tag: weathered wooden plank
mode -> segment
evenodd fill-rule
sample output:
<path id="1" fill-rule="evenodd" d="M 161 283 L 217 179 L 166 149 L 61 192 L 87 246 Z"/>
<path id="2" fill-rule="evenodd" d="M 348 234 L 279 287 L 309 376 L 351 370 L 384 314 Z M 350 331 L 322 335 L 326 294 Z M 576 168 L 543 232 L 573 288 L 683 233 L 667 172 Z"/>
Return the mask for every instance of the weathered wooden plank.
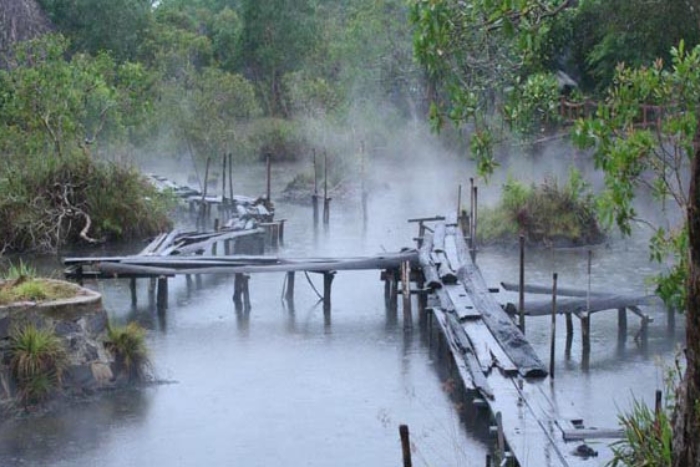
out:
<path id="1" fill-rule="evenodd" d="M 448 239 L 455 243 L 456 253 L 460 261 L 460 265 L 457 271 L 458 278 L 469 294 L 476 308 L 481 312 L 483 321 L 497 340 L 512 362 L 516 365 L 523 376 L 536 377 L 544 377 L 548 373 L 546 368 L 522 333 L 492 296 L 479 270 L 473 262 L 463 238 L 461 235 L 450 235 Z"/>
<path id="2" fill-rule="evenodd" d="M 220 233 L 205 240 L 182 246 L 177 251 L 183 254 L 193 253 L 199 250 L 203 250 L 212 244 L 220 241 L 229 240 L 241 237 L 265 233 L 263 229 L 251 229 L 247 230 L 225 231 Z"/>
<path id="3" fill-rule="evenodd" d="M 556 308 L 558 314 L 587 312 L 592 313 L 608 310 L 616 310 L 620 308 L 631 308 L 640 305 L 647 305 L 656 301 L 656 297 L 650 296 L 612 295 L 608 296 L 602 296 L 598 295 L 589 299 L 572 297 L 562 298 L 557 297 Z M 526 300 L 525 305 L 525 315 L 538 316 L 550 315 L 552 312 L 552 301 L 551 300 Z M 646 318 L 646 315 L 642 313 L 641 317 Z M 515 307 L 507 307 L 512 310 Z M 641 312 L 637 307 L 637 312 Z"/>
<path id="4" fill-rule="evenodd" d="M 467 369 L 475 387 L 482 395 L 489 399 L 494 399 L 494 394 L 492 389 L 489 385 L 473 347 L 467 335 L 456 318 L 453 314 L 447 314 L 447 335 L 452 337 L 452 342 L 456 347 L 453 351 L 456 355 L 460 355 L 464 360 Z"/>
<path id="5" fill-rule="evenodd" d="M 461 284 L 454 285 L 446 285 L 445 290 L 453 303 L 455 311 L 460 320 L 473 319 L 481 318 L 481 314 L 477 308 L 476 308 Z"/>
<path id="6" fill-rule="evenodd" d="M 433 235 L 429 232 L 425 232 L 421 247 L 418 252 L 419 260 L 425 279 L 425 286 L 431 290 L 442 288 L 443 284 L 441 282 L 434 264 L 431 262 L 431 252 L 433 244 Z"/>

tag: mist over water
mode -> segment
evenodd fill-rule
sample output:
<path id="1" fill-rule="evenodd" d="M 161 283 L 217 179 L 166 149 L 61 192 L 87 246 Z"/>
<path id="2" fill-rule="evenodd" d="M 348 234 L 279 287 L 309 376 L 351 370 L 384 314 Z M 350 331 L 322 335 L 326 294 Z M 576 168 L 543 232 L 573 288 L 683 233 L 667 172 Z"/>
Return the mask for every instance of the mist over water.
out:
<path id="1" fill-rule="evenodd" d="M 333 284 L 331 322 L 327 323 L 313 287 L 322 290 L 320 277 L 297 274 L 294 309 L 281 303 L 285 274 L 258 274 L 250 278 L 252 309 L 249 315 L 237 315 L 232 304 L 233 279 L 226 276 L 204 276 L 202 287 L 188 290 L 183 276 L 171 281 L 168 311 L 160 318 L 147 301 L 146 281 L 139 282 L 138 305 L 132 308 L 127 281 L 103 281 L 88 285 L 103 293 L 105 307 L 115 322 L 138 321 L 146 326 L 157 378 L 162 384 L 98 395 L 45 414 L 0 423 L 0 466 L 108 466 L 139 465 L 188 466 L 269 465 L 316 466 L 400 465 L 401 459 L 398 424 L 409 424 L 414 445 L 414 465 L 482 466 L 490 441 L 482 426 L 460 419 L 429 348 L 418 329 L 406 334 L 400 324 L 387 319 L 379 271 L 338 273 Z M 365 226 L 358 198 L 332 200 L 330 232 L 313 232 L 311 207 L 279 202 L 283 187 L 301 170 L 310 170 L 310 160 L 273 166 L 273 198 L 276 202 L 276 217 L 287 219 L 282 256 L 355 256 L 412 247 L 418 227 L 405 221 L 410 218 L 443 215 L 456 210 L 458 186 L 463 184 L 462 206 L 468 206 L 469 177 L 475 177 L 471 163 L 434 145 L 425 134 L 407 134 L 392 152 L 367 147 L 369 187 L 368 222 Z M 653 403 L 654 389 L 663 388 L 663 363 L 671 361 L 683 334 L 681 316 L 674 332 L 668 333 L 663 310 L 646 309 L 654 318 L 646 345 L 633 341 L 640 323 L 630 315 L 626 343 L 617 342 L 617 312 L 604 312 L 592 315 L 592 351 L 588 370 L 582 367 L 578 319 L 571 356 L 564 356 L 564 319 L 558 319 L 555 387 L 561 403 L 583 417 L 586 425 L 615 428 L 618 411 L 630 407 L 633 396 Z M 593 248 L 591 289 L 649 293 L 644 277 L 656 270 L 648 261 L 645 235 Z M 553 272 L 558 272 L 560 287 L 588 287 L 585 250 L 533 250 L 526 253 L 526 282 L 549 286 Z M 572 163 L 586 165 L 562 144 L 525 162 L 517 158 L 503 161 L 503 169 L 488 187 L 479 182 L 480 205 L 494 202 L 507 173 L 535 182 L 549 175 L 564 176 Z M 476 258 L 491 288 L 503 281 L 518 282 L 517 251 L 483 249 Z M 265 193 L 264 165 L 234 167 L 234 192 L 254 196 Z M 549 317 L 527 320 L 527 335 L 544 362 L 549 350 Z M 192 171 L 188 160 L 175 165 L 151 163 L 143 168 L 183 182 Z M 498 300 L 517 302 L 517 297 L 500 292 Z M 143 245 L 133 244 L 133 253 Z"/>

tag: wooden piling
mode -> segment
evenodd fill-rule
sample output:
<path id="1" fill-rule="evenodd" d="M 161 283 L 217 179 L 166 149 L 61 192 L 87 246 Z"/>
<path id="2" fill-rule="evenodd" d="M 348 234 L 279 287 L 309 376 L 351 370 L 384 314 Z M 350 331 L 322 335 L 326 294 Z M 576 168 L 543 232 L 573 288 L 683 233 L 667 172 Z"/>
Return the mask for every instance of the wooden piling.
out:
<path id="1" fill-rule="evenodd" d="M 556 312 L 557 284 L 558 274 L 553 272 L 552 306 L 551 323 L 551 332 L 550 355 L 550 378 L 554 381 L 555 370 L 555 353 L 556 331 Z"/>
<path id="2" fill-rule="evenodd" d="M 236 273 L 234 276 L 234 291 L 232 299 L 237 309 L 242 308 L 242 284 L 243 278 L 242 280 L 243 274 L 241 273 Z"/>
<path id="3" fill-rule="evenodd" d="M 229 184 L 229 198 L 231 201 L 231 207 L 233 210 L 233 196 L 234 196 L 233 192 L 232 175 L 232 171 L 233 157 L 232 153 L 229 153 L 228 156 L 229 162 L 228 160 L 229 178 L 228 176 Z"/>
<path id="4" fill-rule="evenodd" d="M 331 288 L 335 273 L 334 271 L 323 272 L 324 282 L 324 287 L 323 302 L 324 314 L 330 314 L 331 308 Z"/>
<path id="5" fill-rule="evenodd" d="M 211 161 L 211 157 L 208 157 L 206 162 L 204 183 L 202 193 L 202 197 L 200 203 L 200 219 L 203 225 L 207 215 L 207 204 L 206 200 L 208 185 L 209 169 Z"/>
<path id="6" fill-rule="evenodd" d="M 400 436 L 402 448 L 403 464 L 404 467 L 412 467 L 410 440 L 409 429 L 407 425 L 399 425 Z"/>
<path id="7" fill-rule="evenodd" d="M 223 156 L 222 181 L 222 206 L 225 210 L 227 207 L 226 189 L 227 169 L 227 158 L 228 158 L 225 152 Z"/>
<path id="8" fill-rule="evenodd" d="M 500 411 L 495 414 L 496 421 L 497 435 L 497 447 L 499 459 L 499 465 L 501 465 L 505 459 L 505 443 L 504 430 L 502 420 L 502 415 Z"/>
<path id="9" fill-rule="evenodd" d="M 589 355 L 591 346 L 590 345 L 590 314 L 587 312 L 583 312 L 581 315 L 581 324 L 582 344 L 582 348 L 584 355 Z"/>
<path id="10" fill-rule="evenodd" d="M 132 306 L 136 306 L 137 304 L 137 287 L 136 278 L 132 277 L 130 280 L 130 286 L 131 300 Z"/>
<path id="11" fill-rule="evenodd" d="M 571 354 L 571 350 L 573 341 L 573 334 L 574 330 L 573 323 L 573 318 L 571 313 L 565 313 L 566 327 L 566 341 L 565 354 L 568 358 Z"/>
<path id="12" fill-rule="evenodd" d="M 242 285 L 243 305 L 245 310 L 248 311 L 251 309 L 250 295 L 249 286 L 250 279 L 250 275 L 246 274 L 242 274 Z"/>
<path id="13" fill-rule="evenodd" d="M 164 311 L 168 306 L 168 279 L 164 276 L 160 276 L 157 280 L 157 291 L 156 306 L 159 311 Z"/>
<path id="14" fill-rule="evenodd" d="M 267 152 L 266 157 L 266 173 L 267 177 L 266 186 L 266 198 L 269 204 L 270 202 L 271 204 L 271 154 Z"/>
<path id="15" fill-rule="evenodd" d="M 404 261 L 401 266 L 401 275 L 403 302 L 403 310 L 404 328 L 408 329 L 412 328 L 411 294 L 410 285 L 410 273 L 411 269 L 409 261 Z"/>
<path id="16" fill-rule="evenodd" d="M 525 240 L 524 235 L 521 234 L 519 237 L 519 246 L 520 250 L 519 261 L 519 305 L 518 309 L 519 313 L 519 327 L 522 333 L 525 334 L 525 324 L 524 287 L 525 283 L 524 272 L 524 248 Z"/>
<path id="17" fill-rule="evenodd" d="M 328 196 L 328 190 L 327 155 L 328 154 L 324 153 L 324 196 L 323 217 L 323 221 L 325 230 L 327 231 L 329 227 L 330 217 L 330 200 L 331 200 Z"/>
<path id="18" fill-rule="evenodd" d="M 318 198 L 319 200 L 318 191 L 318 173 L 317 168 L 316 153 L 314 149 L 313 154 L 313 160 L 314 182 L 314 192 L 312 196 L 313 220 L 314 230 L 316 231 L 318 227 L 319 217 L 319 213 Z"/>
<path id="19" fill-rule="evenodd" d="M 476 260 L 477 246 L 477 222 L 478 192 L 478 187 L 474 186 L 473 189 L 473 205 L 472 223 L 472 247 L 471 252 L 473 262 Z"/>
<path id="20" fill-rule="evenodd" d="M 287 280 L 285 298 L 289 302 L 293 302 L 294 300 L 295 277 L 295 271 L 289 271 L 286 276 Z"/>
<path id="21" fill-rule="evenodd" d="M 215 218 L 214 221 L 214 231 L 218 233 L 220 226 L 220 222 L 219 218 Z M 214 256 L 218 255 L 217 254 L 217 242 L 213 242 L 211 248 L 211 254 Z"/>
<path id="22" fill-rule="evenodd" d="M 626 340 L 627 330 L 627 311 L 626 307 L 621 307 L 617 309 L 618 313 L 618 341 L 623 342 Z"/>

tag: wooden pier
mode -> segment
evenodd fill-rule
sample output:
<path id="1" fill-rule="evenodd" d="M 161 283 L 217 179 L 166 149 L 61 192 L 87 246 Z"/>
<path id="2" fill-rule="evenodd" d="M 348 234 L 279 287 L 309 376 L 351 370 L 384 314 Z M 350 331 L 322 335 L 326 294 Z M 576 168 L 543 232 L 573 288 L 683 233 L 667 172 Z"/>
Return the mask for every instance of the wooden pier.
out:
<path id="1" fill-rule="evenodd" d="M 429 293 L 428 308 L 441 333 L 443 347 L 449 349 L 453 372 L 467 392 L 472 394 L 472 402 L 490 411 L 496 442 L 496 457 L 491 465 L 513 465 L 537 467 L 559 466 L 566 467 L 601 465 L 610 459 L 610 451 L 601 439 L 620 437 L 621 430 L 587 427 L 581 417 L 569 411 L 573 405 L 562 400 L 561 394 L 555 394 L 553 377 L 528 343 L 523 333 L 495 299 L 485 283 L 457 221 L 437 221 L 433 228 L 422 225 L 423 234 L 420 240 L 419 259 L 426 278 L 425 283 Z"/>

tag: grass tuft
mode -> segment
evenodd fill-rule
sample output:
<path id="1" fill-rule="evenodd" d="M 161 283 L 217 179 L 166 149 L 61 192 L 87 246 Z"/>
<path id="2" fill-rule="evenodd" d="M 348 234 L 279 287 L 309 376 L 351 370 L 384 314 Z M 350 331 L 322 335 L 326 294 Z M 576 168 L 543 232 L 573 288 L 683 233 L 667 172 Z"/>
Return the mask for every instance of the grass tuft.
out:
<path id="1" fill-rule="evenodd" d="M 60 338 L 51 329 L 38 329 L 33 323 L 20 328 L 14 329 L 10 336 L 10 369 L 16 384 L 18 398 L 25 407 L 43 402 L 54 392 L 60 390 L 63 372 L 68 364 L 67 354 Z"/>
<path id="2" fill-rule="evenodd" d="M 130 381 L 141 381 L 146 379 L 151 366 L 145 339 L 146 337 L 146 330 L 133 321 L 125 326 L 115 326 L 109 325 L 107 340 L 105 344 L 106 349 L 111 353 L 115 360 L 117 373 L 124 375 Z"/>

